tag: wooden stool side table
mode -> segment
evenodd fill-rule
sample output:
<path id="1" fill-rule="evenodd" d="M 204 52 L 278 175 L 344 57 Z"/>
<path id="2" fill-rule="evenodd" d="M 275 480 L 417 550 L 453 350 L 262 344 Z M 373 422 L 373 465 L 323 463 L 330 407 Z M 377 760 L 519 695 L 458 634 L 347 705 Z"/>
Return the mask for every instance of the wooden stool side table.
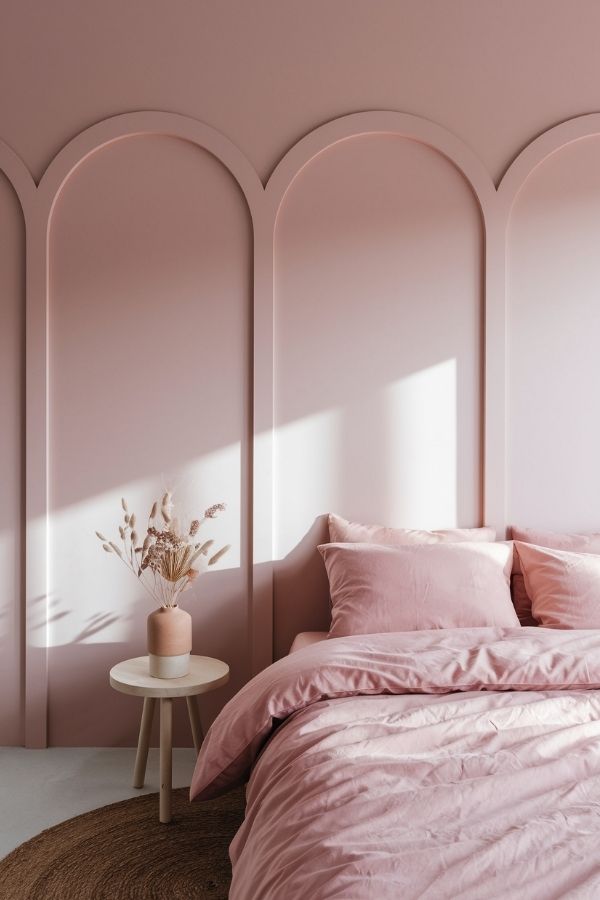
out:
<path id="1" fill-rule="evenodd" d="M 125 694 L 144 697 L 144 701 L 134 770 L 133 787 L 142 788 L 144 783 L 152 723 L 157 699 L 160 700 L 160 786 L 159 817 L 161 824 L 171 822 L 172 754 L 172 705 L 174 699 L 185 697 L 196 755 L 199 751 L 203 737 L 196 697 L 226 684 L 229 679 L 229 668 L 226 663 L 209 657 L 191 656 L 189 675 L 172 679 L 155 678 L 149 674 L 149 661 L 147 655 L 119 663 L 110 670 L 110 686 Z"/>

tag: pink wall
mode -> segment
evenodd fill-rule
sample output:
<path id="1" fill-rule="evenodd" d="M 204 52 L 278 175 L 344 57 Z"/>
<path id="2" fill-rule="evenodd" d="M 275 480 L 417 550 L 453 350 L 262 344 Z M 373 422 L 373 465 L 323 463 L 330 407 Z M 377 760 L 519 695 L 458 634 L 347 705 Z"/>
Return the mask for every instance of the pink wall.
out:
<path id="1" fill-rule="evenodd" d="M 56 201 L 49 237 L 48 347 L 49 579 L 47 634 L 40 591 L 28 592 L 27 646 L 48 647 L 49 741 L 58 744 L 132 744 L 136 736 L 138 705 L 109 691 L 106 672 L 112 661 L 143 652 L 144 600 L 87 536 L 110 526 L 122 492 L 142 507 L 170 481 L 197 507 L 222 498 L 230 504 L 217 536 L 234 544 L 235 554 L 202 584 L 194 605 L 195 649 L 230 661 L 233 684 L 205 702 L 205 722 L 250 672 L 253 644 L 270 645 L 270 589 L 249 621 L 249 557 L 254 517 L 254 587 L 274 559 L 275 652 L 284 652 L 295 630 L 324 621 L 323 578 L 313 562 L 321 515 L 333 507 L 349 515 L 415 526 L 475 525 L 485 512 L 482 479 L 504 471 L 503 443 L 483 449 L 485 390 L 502 389 L 504 374 L 484 351 L 484 290 L 503 301 L 504 231 L 492 228 L 485 241 L 477 199 L 463 176 L 426 141 L 380 134 L 344 141 L 309 160 L 286 194 L 271 245 L 262 212 L 252 225 L 241 187 L 211 153 L 163 133 L 129 138 L 96 151 L 71 173 Z M 283 155 L 308 132 L 333 118 L 360 110 L 394 109 L 434 121 L 463 140 L 496 182 L 525 145 L 558 122 L 600 108 L 600 68 L 595 45 L 600 9 L 594 1 L 530 0 L 513 6 L 478 0 L 419 2 L 191 3 L 105 2 L 95 8 L 64 0 L 49 6 L 26 2 L 13 6 L 0 31 L 0 137 L 39 179 L 56 153 L 83 129 L 115 114 L 145 109 L 178 112 L 211 126 L 239 147 L 245 189 L 252 184 L 251 166 L 265 182 Z M 597 138 L 562 149 L 536 169 L 517 198 L 508 231 L 509 389 L 507 511 L 497 522 L 598 528 L 588 497 L 595 496 L 598 432 L 593 422 L 596 352 Z M 24 229 L 22 212 L 7 181 L 0 175 L 1 406 L 0 661 L 0 744 L 21 742 L 24 655 L 22 553 Z M 29 689 L 41 723 L 45 699 L 45 662 L 31 651 Z M 160 375 L 155 406 L 165 408 L 166 436 L 155 408 L 141 402 L 149 371 Z M 275 355 L 273 467 L 267 446 L 271 347 Z M 32 296 L 44 275 L 43 254 L 30 252 Z M 268 296 L 274 297 L 275 339 L 269 337 Z M 251 372 L 254 376 L 254 459 L 251 453 Z M 261 530 L 273 502 L 273 541 Z M 41 434 L 28 465 L 45 459 Z M 41 516 L 36 504 L 29 525 L 35 539 Z M 37 211 L 30 241 L 40 249 Z M 253 458 L 256 503 L 249 507 Z M 493 225 L 505 215 L 501 194 Z M 180 720 L 177 742 L 190 743 Z M 30 352 L 27 363 L 34 373 L 39 354 Z M 41 329 L 28 345 L 44 347 Z M 559 477 L 564 490 L 547 490 Z M 494 359 L 504 359 L 500 337 Z"/>

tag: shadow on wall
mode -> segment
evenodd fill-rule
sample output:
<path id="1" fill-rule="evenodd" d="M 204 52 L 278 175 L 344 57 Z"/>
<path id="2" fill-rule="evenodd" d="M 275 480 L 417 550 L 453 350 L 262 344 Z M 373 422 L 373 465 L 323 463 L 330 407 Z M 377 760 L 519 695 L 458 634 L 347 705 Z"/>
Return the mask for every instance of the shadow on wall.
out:
<path id="1" fill-rule="evenodd" d="M 322 515 L 317 518 L 302 540 L 285 558 L 274 563 L 274 658 L 279 658 L 287 653 L 296 634 L 303 631 L 328 631 L 330 623 L 329 588 L 325 567 L 317 546 L 329 540 L 328 515 Z"/>
<path id="2" fill-rule="evenodd" d="M 49 745 L 54 746 L 102 746 L 103 723 L 107 723 L 105 744 L 112 746 L 136 746 L 142 705 L 140 699 L 115 692 L 109 685 L 109 668 L 124 659 L 147 655 L 145 614 L 154 608 L 140 593 L 139 600 L 120 614 L 100 612 L 82 618 L 75 610 L 65 607 L 57 597 L 50 600 L 49 633 Z M 230 664 L 230 681 L 228 685 L 201 698 L 200 709 L 202 724 L 206 730 L 226 700 L 241 687 L 248 677 L 246 651 L 246 622 L 237 614 L 237 569 L 205 573 L 196 583 L 196 587 L 183 595 L 182 606 L 192 614 L 193 631 L 192 644 L 194 653 L 224 659 Z M 174 746 L 193 746 L 184 702 L 174 704 Z M 153 731 L 153 745 L 158 747 L 158 714 Z M 45 626 L 40 618 L 39 630 Z"/>
<path id="3" fill-rule="evenodd" d="M 60 666 L 54 664 L 51 669 L 49 713 L 49 746 L 97 746 L 134 747 L 137 743 L 142 707 L 141 698 L 126 695 L 112 689 L 109 683 L 109 669 L 121 660 L 146 654 L 145 636 L 139 636 L 127 642 L 74 644 L 49 649 L 50 662 L 55 663 L 60 658 Z M 174 703 L 173 742 L 176 747 L 193 747 L 185 701 Z M 203 729 L 207 729 L 226 699 L 226 688 L 221 688 L 200 699 L 200 710 Z M 152 733 L 152 746 L 159 745 L 159 716 L 156 712 Z"/>

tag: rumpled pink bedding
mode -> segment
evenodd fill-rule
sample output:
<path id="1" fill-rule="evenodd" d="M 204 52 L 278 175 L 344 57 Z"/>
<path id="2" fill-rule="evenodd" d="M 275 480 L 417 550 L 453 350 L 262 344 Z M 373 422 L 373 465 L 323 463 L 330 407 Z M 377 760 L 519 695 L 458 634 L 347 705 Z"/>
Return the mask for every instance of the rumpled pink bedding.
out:
<path id="1" fill-rule="evenodd" d="M 318 643 L 275 663 L 245 686 L 220 714 L 207 735 L 194 774 L 190 796 L 211 796 L 252 771 L 248 786 L 246 818 L 230 848 L 234 874 L 230 896 L 234 900 L 320 900 L 326 898 L 436 898 L 547 900 L 554 898 L 594 898 L 600 896 L 600 632 L 547 630 L 542 628 L 487 629 L 481 628 L 346 637 Z M 273 733 L 273 719 L 285 720 Z"/>

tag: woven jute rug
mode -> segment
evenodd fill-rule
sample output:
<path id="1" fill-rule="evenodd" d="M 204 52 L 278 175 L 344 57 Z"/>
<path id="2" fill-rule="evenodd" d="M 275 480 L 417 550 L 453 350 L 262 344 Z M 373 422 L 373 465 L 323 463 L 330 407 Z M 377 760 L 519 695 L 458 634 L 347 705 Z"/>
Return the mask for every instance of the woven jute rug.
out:
<path id="1" fill-rule="evenodd" d="M 4 900 L 137 900 L 207 898 L 218 900 L 227 898 L 231 873 L 227 848 L 243 818 L 244 804 L 243 788 L 212 801 L 189 803 L 187 789 L 173 791 L 173 822 L 162 826 L 158 820 L 158 795 L 153 794 L 106 806 L 52 827 L 20 846 L 0 862 L 0 897 Z"/>

